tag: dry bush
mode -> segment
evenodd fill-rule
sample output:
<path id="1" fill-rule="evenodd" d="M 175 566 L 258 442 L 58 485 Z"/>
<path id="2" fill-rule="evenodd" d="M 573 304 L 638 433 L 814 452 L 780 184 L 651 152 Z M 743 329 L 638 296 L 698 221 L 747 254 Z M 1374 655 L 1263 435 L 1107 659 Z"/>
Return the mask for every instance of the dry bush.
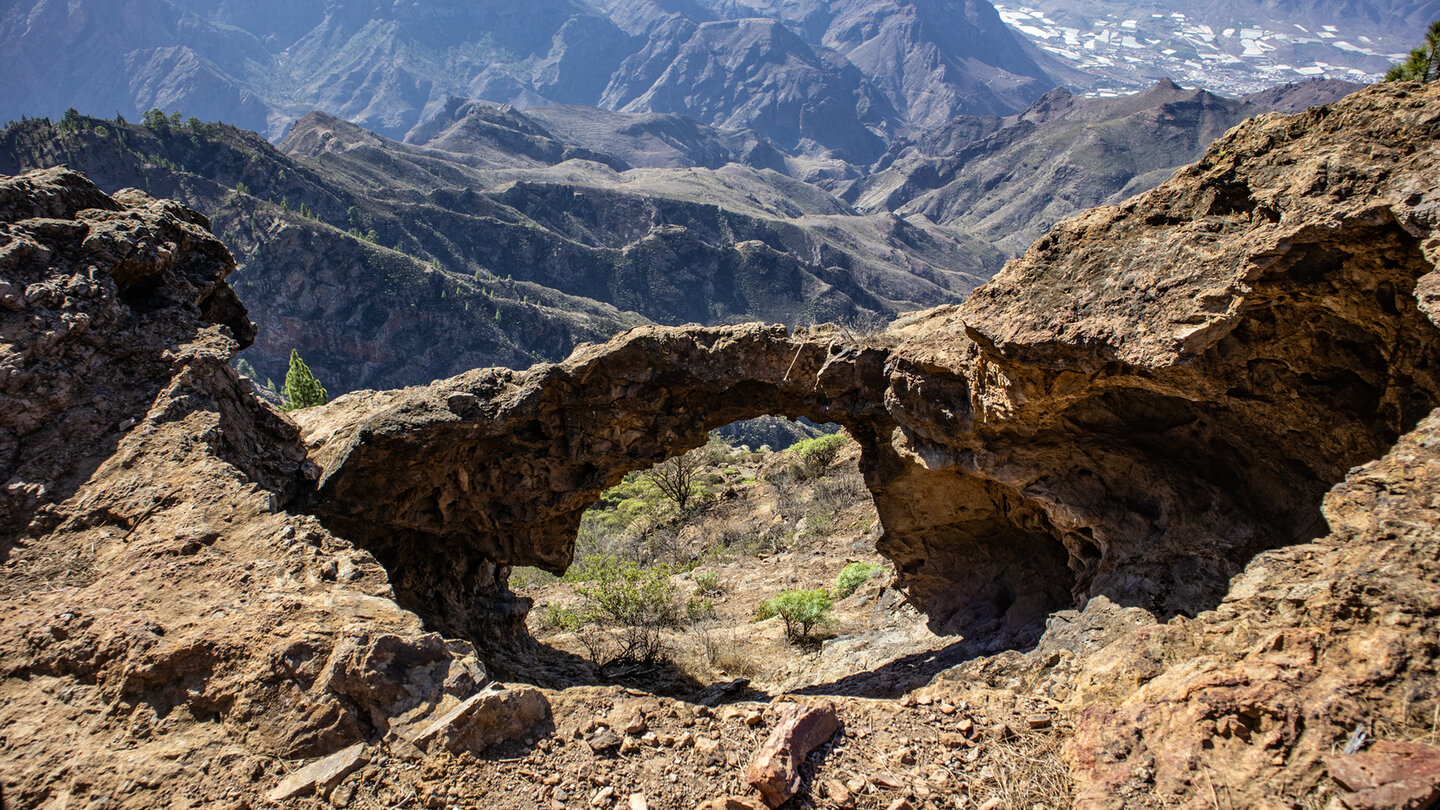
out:
<path id="1" fill-rule="evenodd" d="M 1072 799 L 1072 786 L 1062 755 L 1062 744 L 1060 735 L 1052 733 L 1034 733 L 1020 735 L 988 748 L 985 762 L 993 768 L 993 777 L 985 783 L 981 794 L 986 798 L 995 797 L 1000 799 L 1003 807 L 1028 808 L 1040 802 L 1049 807 L 1069 807 Z"/>
<path id="2" fill-rule="evenodd" d="M 754 645 L 746 639 L 740 638 L 734 625 L 723 627 L 717 623 L 707 622 L 692 626 L 690 634 L 704 663 L 711 671 L 722 672 L 730 676 L 757 677 L 764 669 L 754 655 Z M 706 677 L 696 679 L 707 680 L 710 673 L 705 672 Z"/>

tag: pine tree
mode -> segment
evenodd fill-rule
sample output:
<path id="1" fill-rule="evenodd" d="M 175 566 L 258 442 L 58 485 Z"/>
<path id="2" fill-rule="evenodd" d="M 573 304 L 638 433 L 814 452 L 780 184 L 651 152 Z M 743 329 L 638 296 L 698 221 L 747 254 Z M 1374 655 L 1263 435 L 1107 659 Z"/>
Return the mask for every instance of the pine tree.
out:
<path id="1" fill-rule="evenodd" d="M 328 403 L 328 393 L 298 354 L 298 350 L 292 349 L 289 368 L 286 375 L 285 385 L 281 393 L 285 402 L 284 409 L 288 411 Z"/>
<path id="2" fill-rule="evenodd" d="M 1421 46 L 1413 50 L 1404 61 L 1392 67 L 1385 76 L 1385 81 L 1412 81 L 1429 82 L 1440 79 L 1440 20 L 1435 20 L 1429 27 Z"/>

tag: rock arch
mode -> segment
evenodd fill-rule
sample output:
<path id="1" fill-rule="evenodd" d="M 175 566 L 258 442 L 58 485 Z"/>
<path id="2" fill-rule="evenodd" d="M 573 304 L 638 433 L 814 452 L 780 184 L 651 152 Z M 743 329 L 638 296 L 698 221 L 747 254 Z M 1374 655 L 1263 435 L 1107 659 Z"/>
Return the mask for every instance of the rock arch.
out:
<path id="1" fill-rule="evenodd" d="M 1225 135 L 1201 160 L 1149 194 L 1063 222 L 965 303 L 912 316 L 866 347 L 837 332 L 789 333 L 781 327 L 643 328 L 530 371 L 480 370 L 415 389 L 354 394 L 297 416 L 320 474 L 309 507 L 334 531 L 371 550 L 388 567 L 399 599 L 437 629 L 490 646 L 515 639 L 523 611 L 503 585 L 510 564 L 566 567 L 581 511 L 624 474 L 701 444 L 707 430 L 741 418 L 773 413 L 842 423 L 856 439 L 884 532 L 877 548 L 893 560 L 911 599 L 940 631 L 965 633 L 984 649 L 1033 643 L 1050 611 L 1101 596 L 1168 616 L 1216 607 L 1234 575 L 1259 551 L 1324 535 L 1320 498 L 1354 466 L 1377 458 L 1440 401 L 1440 334 L 1431 316 L 1440 297 L 1434 103 L 1409 99 L 1407 87 L 1377 87 L 1298 117 L 1257 119 Z"/>
<path id="2" fill-rule="evenodd" d="M 638 328 L 602 346 L 583 347 L 564 362 L 521 371 L 482 369 L 426 386 L 391 392 L 356 392 L 323 408 L 297 412 L 320 473 L 312 507 L 330 528 L 374 553 L 389 569 L 399 598 L 439 630 L 471 638 L 485 646 L 515 642 L 526 605 L 514 601 L 504 586 L 509 566 L 533 565 L 558 573 L 569 566 L 581 513 L 628 472 L 647 467 L 704 443 L 710 430 L 738 420 L 771 414 L 841 423 L 862 445 L 862 466 L 871 464 L 896 428 L 884 407 L 888 352 L 843 341 L 838 333 L 791 335 L 783 326 L 750 325 L 712 328 Z"/>

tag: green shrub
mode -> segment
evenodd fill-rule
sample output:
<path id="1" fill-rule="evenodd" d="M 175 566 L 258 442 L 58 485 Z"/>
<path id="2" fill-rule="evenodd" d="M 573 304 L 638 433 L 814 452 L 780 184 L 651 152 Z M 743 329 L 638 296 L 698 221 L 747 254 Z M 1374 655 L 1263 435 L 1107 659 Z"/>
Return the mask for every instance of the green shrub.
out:
<path id="1" fill-rule="evenodd" d="M 689 599 L 686 606 L 686 616 L 692 623 L 716 617 L 715 605 L 712 600 L 696 596 Z"/>
<path id="2" fill-rule="evenodd" d="M 825 590 L 788 590 L 760 604 L 756 611 L 757 620 L 778 616 L 784 621 L 787 639 L 793 642 L 805 640 L 814 628 L 829 621 L 833 603 L 830 595 Z"/>
<path id="3" fill-rule="evenodd" d="M 542 626 L 566 632 L 576 632 L 584 623 L 584 618 L 580 610 L 572 607 L 565 607 L 554 605 L 548 605 L 542 619 Z"/>
<path id="4" fill-rule="evenodd" d="M 820 477 L 837 457 L 848 441 L 848 437 L 842 433 L 836 433 L 796 442 L 789 450 L 797 459 L 805 476 L 812 479 Z"/>
<path id="5" fill-rule="evenodd" d="M 675 624 L 678 615 L 676 588 L 670 581 L 671 569 L 664 565 L 644 567 L 633 561 L 607 555 L 602 555 L 585 560 L 585 582 L 576 585 L 575 590 L 586 603 L 587 620 L 631 627 L 659 627 Z"/>
<path id="6" fill-rule="evenodd" d="M 844 567 L 837 577 L 831 591 L 833 598 L 842 599 L 851 594 L 862 584 L 877 572 L 884 569 L 881 565 L 857 561 L 851 563 Z"/>

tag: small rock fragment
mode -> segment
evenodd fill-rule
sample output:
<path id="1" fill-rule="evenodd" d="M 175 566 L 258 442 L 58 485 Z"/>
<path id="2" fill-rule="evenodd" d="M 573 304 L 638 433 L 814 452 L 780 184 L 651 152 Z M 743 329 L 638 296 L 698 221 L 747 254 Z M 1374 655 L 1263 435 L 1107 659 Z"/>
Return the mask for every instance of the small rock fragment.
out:
<path id="1" fill-rule="evenodd" d="M 638 736 L 644 733 L 647 729 L 647 723 L 643 713 L 637 710 L 624 727 L 625 734 L 633 736 Z"/>
<path id="2" fill-rule="evenodd" d="M 707 801 L 698 806 L 696 810 L 763 810 L 764 805 L 752 799 L 732 797 L 722 797 Z"/>
<path id="3" fill-rule="evenodd" d="M 643 793 L 634 793 L 629 796 L 629 806 L 630 810 L 648 810 L 648 805 L 645 797 Z"/>
<path id="4" fill-rule="evenodd" d="M 1379 810 L 1383 808 L 1419 809 L 1433 807 L 1440 798 L 1440 748 L 1420 743 L 1379 741 L 1364 753 L 1324 755 L 1323 759 L 1331 777 L 1349 793 L 1342 797 L 1345 806 L 1357 810 Z"/>
<path id="5" fill-rule="evenodd" d="M 854 800 L 852 792 L 843 784 L 837 780 L 832 779 L 824 783 L 825 791 L 828 798 L 835 806 L 842 808 L 849 808 L 854 806 Z"/>
<path id="6" fill-rule="evenodd" d="M 603 753 L 620 747 L 622 741 L 612 730 L 604 726 L 600 726 L 585 739 L 587 744 L 595 753 Z"/>
<path id="7" fill-rule="evenodd" d="M 899 781 L 896 777 L 887 772 L 878 772 L 870 776 L 870 782 L 878 787 L 888 790 L 897 790 L 903 788 L 903 783 Z"/>
<path id="8" fill-rule="evenodd" d="M 269 802 L 280 802 L 306 795 L 312 792 L 323 794 L 336 786 L 349 774 L 368 763 L 363 743 L 357 743 L 347 748 L 311 763 L 290 774 L 265 796 Z"/>
<path id="9" fill-rule="evenodd" d="M 695 738 L 695 748 L 703 762 L 717 764 L 725 763 L 725 757 L 719 740 L 704 736 Z"/>
<path id="10" fill-rule="evenodd" d="M 1035 730 L 1048 729 L 1051 725 L 1051 719 L 1049 715 L 1041 713 L 1029 715 L 1026 719 L 1026 723 L 1030 729 Z"/>
<path id="11" fill-rule="evenodd" d="M 615 795 L 615 790 L 613 786 L 606 786 L 597 791 L 592 797 L 590 803 L 592 807 L 600 807 L 608 804 Z"/>
<path id="12" fill-rule="evenodd" d="M 828 740 L 839 730 L 840 724 L 834 705 L 827 701 L 809 707 L 796 705 L 786 708 L 773 732 L 752 758 L 745 772 L 745 782 L 760 792 L 766 804 L 773 808 L 778 807 L 800 791 L 801 784 L 799 766 L 813 750 Z"/>
<path id="13" fill-rule="evenodd" d="M 989 734 L 992 739 L 998 742 L 1009 740 L 1015 736 L 1014 730 L 1006 723 L 1003 722 L 989 730 Z"/>
<path id="14" fill-rule="evenodd" d="M 888 806 L 887 810 L 914 810 L 913 806 L 905 797 L 899 797 Z"/>

